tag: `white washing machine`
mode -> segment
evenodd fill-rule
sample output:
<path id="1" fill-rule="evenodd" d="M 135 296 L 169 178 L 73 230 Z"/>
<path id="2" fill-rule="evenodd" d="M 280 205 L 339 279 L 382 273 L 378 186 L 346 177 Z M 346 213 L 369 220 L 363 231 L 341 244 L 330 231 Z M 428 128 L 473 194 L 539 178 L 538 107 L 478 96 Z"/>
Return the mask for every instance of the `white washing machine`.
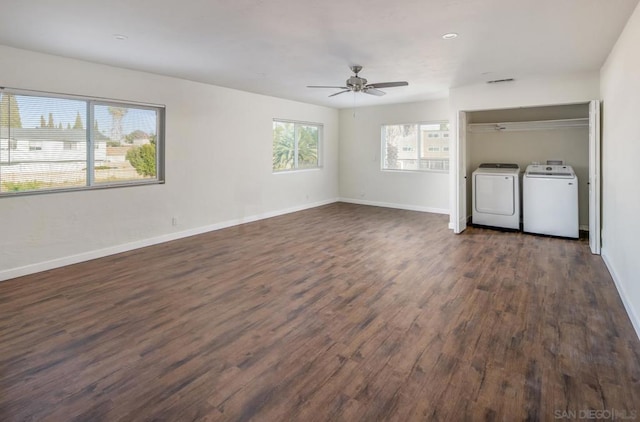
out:
<path id="1" fill-rule="evenodd" d="M 567 165 L 528 165 L 523 180 L 523 228 L 525 232 L 575 238 L 579 238 L 578 189 L 578 180 L 572 167 Z"/>
<path id="2" fill-rule="evenodd" d="M 478 169 L 473 172 L 472 179 L 472 220 L 473 224 L 519 230 L 520 226 L 520 185 L 519 181 L 520 169 L 517 164 L 491 163 L 485 163 L 480 165 Z"/>

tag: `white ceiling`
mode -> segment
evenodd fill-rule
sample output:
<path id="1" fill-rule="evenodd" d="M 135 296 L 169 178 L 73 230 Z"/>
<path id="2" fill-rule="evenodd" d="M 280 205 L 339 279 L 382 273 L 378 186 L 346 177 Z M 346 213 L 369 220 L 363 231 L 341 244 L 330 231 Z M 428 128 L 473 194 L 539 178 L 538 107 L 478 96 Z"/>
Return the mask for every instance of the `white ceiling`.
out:
<path id="1" fill-rule="evenodd" d="M 598 70 L 639 0 L 239 0 L 118 0 L 98 1 L 76 0 L 1 0 L 0 44 L 229 87 L 252 92 L 340 108 L 357 106 L 415 101 L 445 96 L 450 87 L 508 77 Z M 350 75 L 349 64 L 364 65 L 361 75 L 371 82 L 408 81 L 409 87 L 388 88 L 384 97 L 347 93 L 328 99 L 331 89 L 308 89 L 305 85 L 342 85 Z M 460 33 L 456 40 L 443 40 L 441 36 L 448 32 Z M 115 40 L 114 34 L 127 35 L 127 40 Z"/>

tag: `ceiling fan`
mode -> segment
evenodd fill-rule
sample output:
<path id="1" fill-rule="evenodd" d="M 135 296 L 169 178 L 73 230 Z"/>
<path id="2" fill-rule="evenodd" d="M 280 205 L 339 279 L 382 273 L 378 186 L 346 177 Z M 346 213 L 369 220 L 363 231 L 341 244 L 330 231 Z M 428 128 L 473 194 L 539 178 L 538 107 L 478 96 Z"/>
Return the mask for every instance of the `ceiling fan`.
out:
<path id="1" fill-rule="evenodd" d="M 367 79 L 357 76 L 363 67 L 358 65 L 354 65 L 349 67 L 354 74 L 355 75 L 347 79 L 344 86 L 308 86 L 308 88 L 328 88 L 341 89 L 343 90 L 328 96 L 331 97 L 348 92 L 363 92 L 367 94 L 378 96 L 382 96 L 386 94 L 385 92 L 378 89 L 379 88 L 388 88 L 393 87 L 408 86 L 408 82 L 404 81 L 398 82 L 390 82 L 374 83 L 368 84 Z"/>

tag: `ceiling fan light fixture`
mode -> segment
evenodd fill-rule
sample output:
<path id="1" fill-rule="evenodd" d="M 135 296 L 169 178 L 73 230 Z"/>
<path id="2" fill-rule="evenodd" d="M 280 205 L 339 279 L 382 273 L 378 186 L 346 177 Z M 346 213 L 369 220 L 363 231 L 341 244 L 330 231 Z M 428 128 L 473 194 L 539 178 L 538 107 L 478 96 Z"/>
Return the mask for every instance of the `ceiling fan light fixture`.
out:
<path id="1" fill-rule="evenodd" d="M 386 93 L 377 88 L 389 88 L 394 87 L 407 86 L 408 82 L 404 81 L 392 82 L 368 83 L 368 80 L 359 76 L 359 72 L 362 70 L 362 66 L 354 65 L 350 67 L 354 75 L 347 79 L 344 86 L 306 86 L 309 88 L 330 88 L 339 89 L 343 90 L 330 95 L 328 96 L 331 97 L 350 91 L 356 93 L 361 92 L 377 96 L 382 96 Z"/>

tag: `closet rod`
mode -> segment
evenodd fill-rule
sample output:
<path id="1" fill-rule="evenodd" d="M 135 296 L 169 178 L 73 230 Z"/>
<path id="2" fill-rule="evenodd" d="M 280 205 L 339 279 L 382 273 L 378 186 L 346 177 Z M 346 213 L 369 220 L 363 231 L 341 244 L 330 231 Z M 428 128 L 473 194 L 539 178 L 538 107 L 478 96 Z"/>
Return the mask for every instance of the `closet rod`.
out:
<path id="1" fill-rule="evenodd" d="M 588 127 L 589 123 L 589 118 L 575 118 L 573 119 L 543 120 L 539 121 L 504 122 L 490 123 L 472 123 L 468 124 L 467 129 L 471 132 L 483 132 L 508 131 L 548 130 L 583 127 Z"/>

